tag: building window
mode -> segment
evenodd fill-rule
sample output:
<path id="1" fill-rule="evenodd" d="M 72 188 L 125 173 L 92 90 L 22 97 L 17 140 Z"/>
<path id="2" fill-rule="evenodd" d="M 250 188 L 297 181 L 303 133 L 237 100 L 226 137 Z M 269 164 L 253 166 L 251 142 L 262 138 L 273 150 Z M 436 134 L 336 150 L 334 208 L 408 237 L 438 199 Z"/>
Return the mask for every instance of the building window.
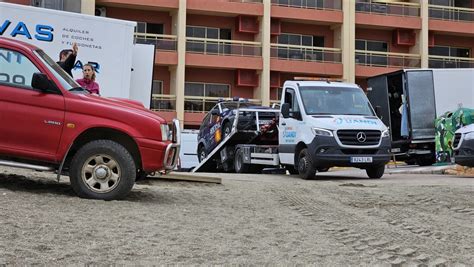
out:
<path id="1" fill-rule="evenodd" d="M 229 29 L 207 27 L 195 26 L 186 26 L 186 36 L 196 38 L 224 40 L 231 40 L 231 30 Z M 229 54 L 231 50 L 230 44 L 226 44 L 213 41 L 195 40 L 188 40 L 186 46 L 186 50 L 193 52 L 204 52 L 212 54 L 218 54 L 220 53 Z"/>
<path id="2" fill-rule="evenodd" d="M 470 49 L 468 48 L 453 47 L 447 46 L 435 46 L 429 48 L 429 55 L 440 56 L 444 58 L 430 58 L 429 63 L 429 68 L 473 68 L 471 61 L 459 59 L 460 58 L 470 58 Z"/>
<path id="3" fill-rule="evenodd" d="M 152 85 L 152 95 L 159 95 L 163 94 L 163 81 L 159 80 L 153 80 Z"/>
<path id="4" fill-rule="evenodd" d="M 32 0 L 32 6 L 45 8 L 49 9 L 60 10 L 64 10 L 64 4 L 63 0 Z"/>
<path id="5" fill-rule="evenodd" d="M 151 97 L 150 108 L 152 110 L 159 110 L 163 111 L 163 110 L 167 111 L 175 109 L 174 104 L 174 100 L 169 97 L 165 96 L 163 96 L 163 81 L 159 80 L 153 80 L 152 85 Z"/>
<path id="6" fill-rule="evenodd" d="M 192 112 L 206 112 L 210 110 L 217 102 L 219 98 L 226 98 L 230 97 L 230 85 L 226 84 L 205 83 L 185 82 L 185 97 L 189 98 L 185 102 L 185 110 Z"/>
<path id="7" fill-rule="evenodd" d="M 284 44 L 300 46 L 313 47 L 313 46 L 320 47 L 324 47 L 324 36 L 316 36 L 297 34 L 283 33 L 278 36 L 278 44 Z M 292 48 L 278 47 L 278 56 L 279 58 L 303 60 L 301 59 L 309 59 L 319 61 L 317 60 L 322 60 L 322 52 L 309 49 L 297 48 Z"/>
<path id="8" fill-rule="evenodd" d="M 387 66 L 388 61 L 386 55 L 375 54 L 371 54 L 366 52 L 356 52 L 356 57 L 355 55 L 356 64 L 371 65 L 383 66 Z M 367 51 L 384 52 L 388 52 L 388 46 L 387 42 L 379 41 L 367 40 L 355 39 L 355 46 L 356 50 Z"/>
<path id="9" fill-rule="evenodd" d="M 137 22 L 137 26 L 135 28 L 135 32 L 139 33 L 158 34 L 164 34 L 164 25 L 162 24 L 151 23 L 145 22 Z"/>

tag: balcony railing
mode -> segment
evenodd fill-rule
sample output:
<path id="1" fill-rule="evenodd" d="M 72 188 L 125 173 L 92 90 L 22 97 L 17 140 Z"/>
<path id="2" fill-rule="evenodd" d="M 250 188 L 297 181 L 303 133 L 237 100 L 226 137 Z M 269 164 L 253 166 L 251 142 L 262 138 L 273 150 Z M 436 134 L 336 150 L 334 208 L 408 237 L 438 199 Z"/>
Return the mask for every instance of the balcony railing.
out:
<path id="1" fill-rule="evenodd" d="M 135 33 L 135 41 L 136 43 L 147 44 L 151 44 L 155 45 L 156 49 L 161 50 L 176 51 L 177 49 L 177 36 L 171 35 L 154 34 L 142 33 Z"/>
<path id="2" fill-rule="evenodd" d="M 355 56 L 356 64 L 368 66 L 381 67 L 396 67 L 419 68 L 421 65 L 421 60 L 420 55 L 414 54 L 395 53 L 387 52 L 368 51 L 362 50 L 355 50 Z"/>
<path id="3" fill-rule="evenodd" d="M 241 56 L 260 57 L 262 53 L 262 48 L 261 43 L 257 42 L 241 41 L 203 38 L 187 37 L 186 40 L 186 51 L 192 53 L 197 53 L 211 55 L 224 55 Z"/>
<path id="4" fill-rule="evenodd" d="M 271 57 L 274 58 L 289 60 L 294 60 L 314 62 L 330 62 L 341 63 L 341 49 L 335 48 L 316 47 L 308 46 L 303 46 L 283 44 L 271 44 Z"/>
<path id="5" fill-rule="evenodd" d="M 274 5 L 297 8 L 315 9 L 330 10 L 342 10 L 342 0 L 273 0 L 270 2 Z"/>
<path id="6" fill-rule="evenodd" d="M 470 22 L 474 21 L 474 9 L 467 8 L 453 7 L 447 6 L 429 5 L 429 17 L 435 19 L 445 20 L 458 21 L 465 21 Z"/>
<path id="7" fill-rule="evenodd" d="M 429 67 L 432 68 L 474 68 L 474 58 L 454 57 L 438 56 L 430 55 L 429 58 Z"/>
<path id="8" fill-rule="evenodd" d="M 367 13 L 386 15 L 397 16 L 409 16 L 420 17 L 420 5 L 413 3 L 370 3 L 360 2 L 356 4 L 356 12 Z"/>
<path id="9" fill-rule="evenodd" d="M 151 101 L 150 109 L 154 111 L 175 111 L 176 109 L 176 96 L 174 95 L 152 94 Z"/>
<path id="10" fill-rule="evenodd" d="M 202 113 L 208 112 L 213 107 L 221 100 L 232 100 L 232 98 L 210 97 L 189 96 L 185 96 L 185 100 L 184 107 L 185 112 L 189 112 Z M 254 104 L 259 105 L 261 104 L 261 100 L 257 99 L 249 99 L 249 103 L 250 102 Z"/>
<path id="11" fill-rule="evenodd" d="M 264 1 L 260 0 L 228 0 L 226 1 L 232 2 L 247 3 L 261 3 Z"/>

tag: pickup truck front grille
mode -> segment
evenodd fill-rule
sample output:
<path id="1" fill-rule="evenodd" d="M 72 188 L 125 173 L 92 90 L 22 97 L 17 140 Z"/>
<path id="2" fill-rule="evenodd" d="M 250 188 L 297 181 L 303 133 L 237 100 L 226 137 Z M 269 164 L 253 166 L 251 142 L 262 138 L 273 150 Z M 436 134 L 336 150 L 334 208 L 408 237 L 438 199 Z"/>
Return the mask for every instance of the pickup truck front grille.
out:
<path id="1" fill-rule="evenodd" d="M 453 141 L 453 148 L 457 148 L 459 144 L 462 134 L 460 133 L 456 133 Z"/>
<path id="2" fill-rule="evenodd" d="M 343 145 L 360 146 L 367 146 L 378 145 L 381 137 L 381 132 L 378 130 L 338 130 L 337 135 L 340 141 Z"/>

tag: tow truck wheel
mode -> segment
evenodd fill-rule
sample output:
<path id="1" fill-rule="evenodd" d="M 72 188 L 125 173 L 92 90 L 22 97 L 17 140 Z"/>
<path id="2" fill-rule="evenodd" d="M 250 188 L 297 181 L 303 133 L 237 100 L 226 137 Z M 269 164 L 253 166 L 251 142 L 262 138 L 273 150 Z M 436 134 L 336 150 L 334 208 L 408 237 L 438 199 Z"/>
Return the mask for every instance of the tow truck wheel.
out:
<path id="1" fill-rule="evenodd" d="M 307 150 L 308 149 L 303 149 L 299 154 L 298 168 L 299 176 L 304 179 L 307 180 L 314 179 L 317 171 L 313 164 L 312 160 Z"/>
<path id="2" fill-rule="evenodd" d="M 241 149 L 237 149 L 235 153 L 234 160 L 234 168 L 236 173 L 246 173 L 248 172 L 250 168 L 249 164 L 244 163 L 243 156 L 244 158 L 243 152 Z"/>
<path id="3" fill-rule="evenodd" d="M 367 174 L 370 178 L 377 179 L 381 178 L 384 174 L 385 169 L 385 165 L 380 165 L 382 166 L 370 167 L 372 168 L 367 168 L 366 171 Z"/>
<path id="4" fill-rule="evenodd" d="M 135 182 L 137 173 L 135 162 L 127 149 L 118 143 L 110 140 L 96 140 L 88 143 L 81 148 L 74 156 L 71 162 L 70 171 L 70 178 L 71 186 L 78 196 L 85 198 L 108 200 L 122 199 L 130 192 Z"/>

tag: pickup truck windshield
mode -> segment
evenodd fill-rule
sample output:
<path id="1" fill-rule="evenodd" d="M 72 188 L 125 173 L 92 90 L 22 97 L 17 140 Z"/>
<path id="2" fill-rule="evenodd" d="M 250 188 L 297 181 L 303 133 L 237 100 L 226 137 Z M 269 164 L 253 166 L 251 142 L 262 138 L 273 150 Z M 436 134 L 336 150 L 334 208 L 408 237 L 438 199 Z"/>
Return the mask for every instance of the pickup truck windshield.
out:
<path id="1" fill-rule="evenodd" d="M 53 60 L 42 50 L 38 49 L 39 50 L 35 50 L 35 54 L 39 57 L 48 68 L 55 76 L 59 81 L 64 89 L 72 91 L 83 92 L 87 92 L 87 90 L 81 88 L 81 86 Z"/>
<path id="2" fill-rule="evenodd" d="M 300 89 L 302 100 L 305 110 L 308 115 L 321 115 L 325 114 L 338 115 L 353 115 L 374 116 L 374 113 L 367 98 L 361 89 L 357 88 L 343 87 L 325 87 L 303 86 Z"/>

